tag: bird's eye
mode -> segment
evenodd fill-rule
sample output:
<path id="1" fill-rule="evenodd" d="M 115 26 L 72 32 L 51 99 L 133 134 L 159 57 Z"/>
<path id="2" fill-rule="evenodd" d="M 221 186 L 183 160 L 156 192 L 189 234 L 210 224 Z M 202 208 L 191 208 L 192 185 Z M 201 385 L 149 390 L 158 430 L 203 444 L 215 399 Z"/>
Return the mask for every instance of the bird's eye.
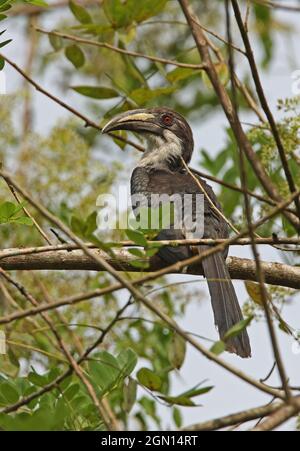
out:
<path id="1" fill-rule="evenodd" d="M 174 119 L 172 115 L 168 114 L 164 114 L 162 117 L 162 121 L 164 125 L 169 126 L 171 126 L 173 123 Z"/>

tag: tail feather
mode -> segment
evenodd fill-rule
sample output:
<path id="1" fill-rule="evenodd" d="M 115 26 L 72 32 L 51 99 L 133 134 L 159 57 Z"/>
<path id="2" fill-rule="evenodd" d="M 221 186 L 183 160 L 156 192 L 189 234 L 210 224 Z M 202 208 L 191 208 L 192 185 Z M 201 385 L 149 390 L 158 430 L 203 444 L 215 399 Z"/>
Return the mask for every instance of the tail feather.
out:
<path id="1" fill-rule="evenodd" d="M 207 280 L 210 293 L 215 322 L 219 332 L 220 338 L 222 339 L 228 330 L 243 319 L 243 317 L 233 285 L 225 262 L 222 253 L 216 253 L 204 259 L 202 263 L 205 276 Z M 246 358 L 251 356 L 251 350 L 249 338 L 246 329 L 237 336 L 227 341 L 227 351 L 235 353 L 241 357 Z"/>

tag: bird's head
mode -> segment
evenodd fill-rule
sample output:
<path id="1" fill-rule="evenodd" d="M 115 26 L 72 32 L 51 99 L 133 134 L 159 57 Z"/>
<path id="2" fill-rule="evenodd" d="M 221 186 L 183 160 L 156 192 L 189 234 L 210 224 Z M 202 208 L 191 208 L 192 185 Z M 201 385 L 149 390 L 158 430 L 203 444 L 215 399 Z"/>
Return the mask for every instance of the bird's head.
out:
<path id="1" fill-rule="evenodd" d="M 147 147 L 141 161 L 140 165 L 145 166 L 167 166 L 171 168 L 181 166 L 181 156 L 188 164 L 191 158 L 193 150 L 193 137 L 191 129 L 185 118 L 178 113 L 166 107 L 160 107 L 156 108 L 131 110 L 116 116 L 107 123 L 101 132 L 106 133 L 118 130 L 128 130 L 133 132 L 142 134 L 147 142 Z"/>

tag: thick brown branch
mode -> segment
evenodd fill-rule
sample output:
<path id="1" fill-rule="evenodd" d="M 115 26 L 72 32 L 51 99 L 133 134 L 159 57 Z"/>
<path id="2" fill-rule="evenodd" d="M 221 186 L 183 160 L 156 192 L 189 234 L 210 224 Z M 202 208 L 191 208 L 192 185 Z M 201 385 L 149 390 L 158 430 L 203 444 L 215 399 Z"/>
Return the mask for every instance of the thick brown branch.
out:
<path id="1" fill-rule="evenodd" d="M 103 270 L 103 267 L 98 264 L 90 257 L 84 254 L 82 250 L 56 250 L 39 253 L 20 255 L 14 255 L 1 258 L 0 252 L 0 266 L 6 270 Z M 300 268 L 274 262 L 262 262 L 264 273 L 268 284 L 300 289 Z M 229 257 L 227 262 L 232 279 L 249 280 L 257 281 L 255 262 L 253 260 Z M 131 264 L 138 259 L 132 255 L 125 249 L 115 251 L 116 259 L 107 256 L 103 251 L 94 249 L 93 252 L 102 258 L 105 258 L 108 263 L 118 270 L 137 272 L 141 269 L 136 267 Z M 156 271 L 161 268 L 161 264 L 155 258 L 151 260 L 150 265 L 145 271 L 150 272 Z M 194 266 L 187 271 L 188 274 L 198 275 L 202 275 L 203 273 L 201 268 Z M 181 273 L 181 270 L 173 272 Z M 13 249 L 8 252 L 14 252 Z M 143 263 L 147 262 L 146 258 Z"/>
<path id="2" fill-rule="evenodd" d="M 299 396 L 295 398 L 292 398 L 289 404 L 284 404 L 280 409 L 276 411 L 271 415 L 261 424 L 254 428 L 253 431 L 260 432 L 273 430 L 287 421 L 291 418 L 299 413 L 300 409 L 300 398 Z"/>
<path id="3" fill-rule="evenodd" d="M 181 430 L 185 431 L 212 431 L 235 425 L 240 423 L 244 423 L 256 419 L 261 418 L 272 413 L 276 411 L 281 407 L 277 402 L 276 404 L 269 404 L 264 406 L 258 407 L 222 417 L 208 421 L 191 425 L 186 427 Z"/>

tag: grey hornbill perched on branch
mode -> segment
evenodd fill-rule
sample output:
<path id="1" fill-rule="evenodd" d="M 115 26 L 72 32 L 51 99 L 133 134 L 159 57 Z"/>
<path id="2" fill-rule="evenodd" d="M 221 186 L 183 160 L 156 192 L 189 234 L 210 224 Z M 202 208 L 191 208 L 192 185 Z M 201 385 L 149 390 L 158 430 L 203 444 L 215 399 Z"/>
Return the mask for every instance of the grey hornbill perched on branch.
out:
<path id="1" fill-rule="evenodd" d="M 132 173 L 131 182 L 131 195 L 140 194 L 145 195 L 148 203 L 152 194 L 165 194 L 170 195 L 179 194 L 182 198 L 187 194 L 193 195 L 202 194 L 199 185 L 185 169 L 182 159 L 188 164 L 191 158 L 193 150 L 193 135 L 190 127 L 184 118 L 178 113 L 167 108 L 152 108 L 132 110 L 114 117 L 103 129 L 103 133 L 119 130 L 127 130 L 142 134 L 147 142 L 147 147 L 139 163 Z M 215 323 L 222 339 L 230 328 L 243 319 L 242 313 L 237 298 L 225 261 L 228 250 L 225 254 L 219 253 L 214 254 L 203 260 L 202 264 L 209 288 L 214 315 Z M 212 189 L 205 181 L 199 178 L 201 185 L 217 209 L 214 209 L 206 197 L 204 197 L 204 229 L 203 238 L 228 238 L 228 227 L 226 222 L 219 213 L 220 206 Z M 164 264 L 171 264 L 201 252 L 208 248 L 204 246 L 186 247 L 182 246 L 174 247 L 161 247 L 157 255 Z M 251 350 L 247 332 L 244 330 L 237 336 L 227 341 L 227 350 L 245 358 L 251 356 Z M 181 239 L 194 237 L 189 233 L 187 237 L 186 229 L 183 225 L 181 229 L 173 227 L 161 231 L 156 239 Z M 195 202 L 193 197 L 192 204 L 192 215 L 195 216 Z"/>

